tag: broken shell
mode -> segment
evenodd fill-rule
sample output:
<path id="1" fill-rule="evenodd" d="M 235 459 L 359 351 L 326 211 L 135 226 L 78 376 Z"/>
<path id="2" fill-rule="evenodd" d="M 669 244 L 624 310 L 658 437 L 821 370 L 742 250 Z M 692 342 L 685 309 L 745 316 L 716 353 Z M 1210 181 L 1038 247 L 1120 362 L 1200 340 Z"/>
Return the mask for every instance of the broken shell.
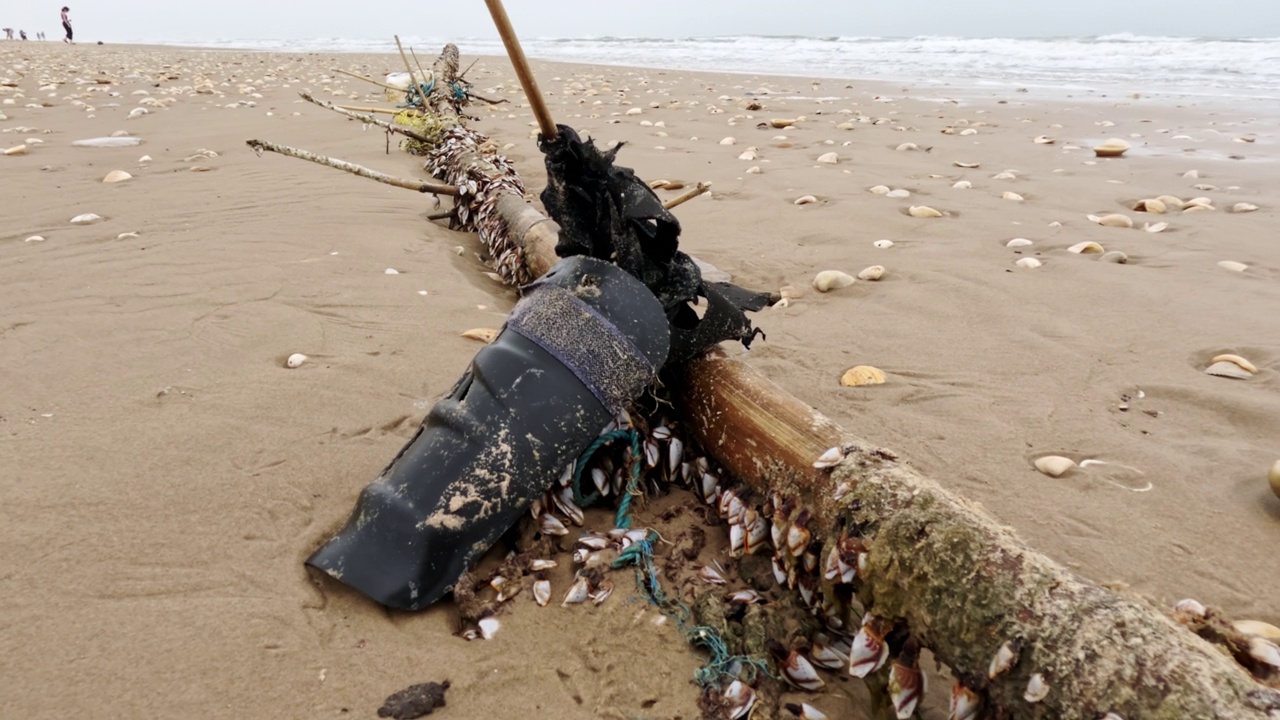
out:
<path id="1" fill-rule="evenodd" d="M 1132 209 L 1139 212 L 1146 212 L 1158 214 L 1164 214 L 1167 210 L 1167 206 L 1162 200 L 1156 199 L 1145 199 L 1137 202 Z"/>
<path id="2" fill-rule="evenodd" d="M 850 286 L 856 281 L 853 277 L 841 271 L 830 270 L 819 272 L 816 276 L 812 283 L 814 288 L 821 292 L 825 292 Z"/>
<path id="3" fill-rule="evenodd" d="M 1227 260 L 1217 262 L 1217 266 L 1230 271 L 1239 272 L 1243 272 L 1248 269 L 1249 266 L 1243 263 Z"/>
<path id="4" fill-rule="evenodd" d="M 1088 219 L 1100 225 L 1109 227 L 1132 228 L 1133 224 L 1132 220 L 1127 216 L 1120 214 L 1109 214 L 1101 216 L 1089 215 Z"/>
<path id="5" fill-rule="evenodd" d="M 551 583 L 547 580 L 536 580 L 533 584 L 532 591 L 535 602 L 540 606 L 544 607 L 549 603 L 551 595 Z"/>
<path id="6" fill-rule="evenodd" d="M 838 154 L 834 152 L 828 152 L 818 157 L 816 162 L 826 164 L 838 164 L 839 161 Z"/>
<path id="7" fill-rule="evenodd" d="M 858 273 L 858 279 L 869 281 L 877 281 L 881 279 L 885 272 L 885 268 L 880 265 L 873 265 L 863 269 L 863 270 Z"/>
<path id="8" fill-rule="evenodd" d="M 1280 628 L 1265 622 L 1248 620 L 1233 622 L 1233 627 L 1242 634 L 1259 637 L 1273 641 L 1280 641 Z"/>
<path id="9" fill-rule="evenodd" d="M 886 383 L 886 376 L 883 371 L 873 366 L 859 365 L 850 368 L 843 373 L 840 380 L 841 385 L 847 387 L 856 387 L 882 384 Z"/>
<path id="10" fill-rule="evenodd" d="M 952 688 L 950 699 L 948 720 L 974 720 L 978 717 L 978 713 L 981 703 L 980 697 L 971 689 L 956 681 Z"/>
<path id="11" fill-rule="evenodd" d="M 1196 600 L 1191 598 L 1185 598 L 1175 603 L 1173 609 L 1175 612 L 1184 613 L 1197 617 L 1203 618 L 1207 614 L 1207 610 L 1203 604 Z"/>
<path id="12" fill-rule="evenodd" d="M 735 680 L 723 691 L 722 702 L 725 714 L 730 720 L 737 720 L 747 715 L 755 701 L 755 692 L 751 687 L 740 680 Z"/>
<path id="13" fill-rule="evenodd" d="M 460 334 L 464 338 L 481 341 L 487 344 L 492 342 L 498 336 L 498 330 L 490 328 L 473 328 Z"/>
<path id="14" fill-rule="evenodd" d="M 130 173 L 120 170 L 113 170 L 103 178 L 102 182 L 108 184 L 121 182 L 129 180 L 133 177 Z"/>
<path id="15" fill-rule="evenodd" d="M 492 639 L 500 627 L 500 621 L 495 617 L 491 616 L 480 619 L 478 623 L 481 637 L 486 640 Z"/>
<path id="16" fill-rule="evenodd" d="M 296 369 L 305 363 L 308 359 L 307 355 L 300 353 L 294 353 L 287 358 L 285 364 L 287 368 Z"/>
<path id="17" fill-rule="evenodd" d="M 1112 138 L 1094 148 L 1096 157 L 1118 157 L 1122 155 L 1132 147 L 1126 140 L 1116 138 Z"/>
<path id="18" fill-rule="evenodd" d="M 1010 642 L 1005 642 L 1000 646 L 989 665 L 987 674 L 989 679 L 994 679 L 1011 669 L 1018 659 L 1018 653 Z"/>
<path id="19" fill-rule="evenodd" d="M 1215 362 L 1205 369 L 1205 373 L 1215 376 L 1236 379 L 1247 380 L 1252 378 L 1254 374 L 1231 362 Z"/>
<path id="20" fill-rule="evenodd" d="M 845 454 L 839 446 L 830 448 L 821 455 L 813 464 L 814 469 L 822 469 L 832 467 L 838 464 L 844 460 Z"/>
<path id="21" fill-rule="evenodd" d="M 533 559 L 530 564 L 530 569 L 534 571 L 540 571 L 554 568 L 558 565 L 557 561 L 548 559 Z"/>
<path id="22" fill-rule="evenodd" d="M 808 204 L 817 203 L 818 199 L 812 195 L 804 195 L 794 200 L 792 204 L 799 205 L 804 205 Z"/>
<path id="23" fill-rule="evenodd" d="M 1251 373 L 1258 373 L 1258 368 L 1252 362 L 1238 355 L 1232 354 L 1220 354 L 1211 359 L 1211 363 L 1226 362 L 1232 363 Z"/>
<path id="24" fill-rule="evenodd" d="M 1028 682 L 1024 697 L 1027 702 L 1034 703 L 1041 701 L 1049 694 L 1049 686 L 1047 682 L 1040 673 L 1036 673 L 1031 676 Z"/>
<path id="25" fill-rule="evenodd" d="M 1258 210 L 1258 206 L 1245 202 L 1240 202 L 1232 206 L 1232 213 L 1246 213 Z"/>
<path id="26" fill-rule="evenodd" d="M 1021 195 L 1011 191 L 1006 191 L 1002 193 L 1002 199 L 1007 200 L 1020 202 L 1026 199 Z"/>
<path id="27" fill-rule="evenodd" d="M 1159 222 L 1152 224 L 1144 223 L 1143 230 L 1150 233 L 1158 233 L 1162 232 L 1169 227 L 1169 222 Z"/>
<path id="28" fill-rule="evenodd" d="M 911 206 L 907 212 L 913 217 L 920 218 L 942 218 L 944 214 L 929 206 Z"/>
<path id="29" fill-rule="evenodd" d="M 1278 497 L 1280 497 L 1280 460 L 1277 460 L 1272 466 L 1268 473 L 1268 478 L 1270 486 L 1274 494 Z"/>
<path id="30" fill-rule="evenodd" d="M 1060 477 L 1077 466 L 1076 462 L 1066 457 L 1049 455 L 1041 457 L 1034 461 L 1035 468 L 1042 473 L 1051 477 Z"/>
<path id="31" fill-rule="evenodd" d="M 1068 248 L 1068 251 L 1077 254 L 1100 254 L 1105 253 L 1105 248 L 1096 242 L 1086 241 L 1074 245 Z"/>
<path id="32" fill-rule="evenodd" d="M 71 219 L 70 223 L 74 225 L 87 225 L 96 223 L 105 219 L 103 217 L 94 213 L 88 213 L 84 214 L 78 215 Z"/>
<path id="33" fill-rule="evenodd" d="M 1020 259 L 1015 262 L 1016 266 L 1024 268 L 1033 269 L 1041 267 L 1043 264 L 1039 259 L 1032 257 L 1026 257 Z"/>
<path id="34" fill-rule="evenodd" d="M 882 249 L 886 249 L 891 247 L 894 245 L 893 241 L 885 239 L 874 241 L 873 245 L 875 248 Z"/>
<path id="35" fill-rule="evenodd" d="M 1100 261 L 1104 262 L 1120 264 L 1126 264 L 1128 261 L 1128 255 L 1121 251 L 1110 251 L 1105 253 L 1101 256 Z"/>
<path id="36" fill-rule="evenodd" d="M 1015 248 L 1031 246 L 1034 243 L 1030 240 L 1025 238 L 1014 238 L 1006 243 L 1006 248 Z"/>

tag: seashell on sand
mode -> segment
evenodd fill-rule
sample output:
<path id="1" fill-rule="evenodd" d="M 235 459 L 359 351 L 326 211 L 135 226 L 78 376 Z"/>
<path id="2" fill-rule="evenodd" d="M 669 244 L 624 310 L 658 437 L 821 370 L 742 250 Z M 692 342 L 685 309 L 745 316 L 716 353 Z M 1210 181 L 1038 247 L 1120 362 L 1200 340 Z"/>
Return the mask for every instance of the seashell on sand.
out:
<path id="1" fill-rule="evenodd" d="M 1158 214 L 1163 214 L 1168 210 L 1166 205 L 1161 199 L 1144 199 L 1137 202 L 1132 209 L 1139 212 L 1146 212 Z"/>
<path id="2" fill-rule="evenodd" d="M 886 376 L 883 371 L 875 367 L 867 365 L 858 365 L 850 368 L 843 373 L 840 380 L 841 385 L 847 387 L 854 387 L 883 384 L 886 382 Z"/>
<path id="3" fill-rule="evenodd" d="M 1249 266 L 1240 262 L 1228 260 L 1218 261 L 1217 265 L 1221 268 L 1235 272 L 1243 272 L 1247 270 Z"/>
<path id="4" fill-rule="evenodd" d="M 907 211 L 912 217 L 921 218 L 940 218 L 944 216 L 940 211 L 928 206 L 911 206 Z"/>
<path id="5" fill-rule="evenodd" d="M 1204 373 L 1215 376 L 1233 379 L 1247 380 L 1253 378 L 1253 373 L 1246 370 L 1233 362 L 1222 361 L 1220 362 L 1215 362 L 1205 369 Z"/>
<path id="6" fill-rule="evenodd" d="M 900 152 L 911 151 L 915 151 L 919 149 L 918 145 L 914 143 L 910 142 L 906 142 L 896 146 L 895 150 Z"/>
<path id="7" fill-rule="evenodd" d="M 720 145 L 729 146 L 736 144 L 736 139 L 732 137 L 724 137 L 719 143 Z"/>
<path id="8" fill-rule="evenodd" d="M 1033 244 L 1031 240 L 1024 238 L 1015 238 L 1008 241 L 1005 245 L 1008 248 L 1012 248 L 1027 247 Z"/>
<path id="9" fill-rule="evenodd" d="M 40 235 L 34 235 L 27 238 L 23 241 L 28 243 L 33 242 L 41 242 L 46 241 L 44 237 Z"/>
<path id="10" fill-rule="evenodd" d="M 795 124 L 796 119 L 788 119 L 777 118 L 769 120 L 769 124 L 772 128 L 779 129 L 789 127 Z"/>
<path id="11" fill-rule="evenodd" d="M 293 353 L 286 359 L 285 364 L 286 368 L 295 369 L 302 366 L 308 359 L 307 355 L 300 353 Z"/>
<path id="12" fill-rule="evenodd" d="M 1039 259 L 1032 257 L 1026 257 L 1020 259 L 1015 262 L 1015 265 L 1022 268 L 1033 269 L 1042 267 L 1043 263 Z"/>
<path id="13" fill-rule="evenodd" d="M 1128 255 L 1121 251 L 1110 251 L 1105 253 L 1100 257 L 1100 261 L 1119 264 L 1126 264 L 1128 261 Z"/>
<path id="14" fill-rule="evenodd" d="M 1077 254 L 1102 254 L 1106 252 L 1104 247 L 1095 242 L 1090 241 L 1086 241 L 1075 244 L 1068 248 L 1068 251 Z"/>
<path id="15" fill-rule="evenodd" d="M 1004 180 L 1009 181 L 1017 179 L 1017 175 L 1011 172 L 1005 171 L 992 176 L 992 179 L 999 180 Z"/>
<path id="16" fill-rule="evenodd" d="M 886 195 L 892 190 L 888 186 L 882 185 L 877 185 L 869 188 L 869 192 L 879 195 Z"/>
<path id="17" fill-rule="evenodd" d="M 1120 157 L 1132 147 L 1127 141 L 1117 138 L 1112 138 L 1099 145 L 1094 148 L 1095 155 L 1098 157 Z"/>
<path id="18" fill-rule="evenodd" d="M 858 279 L 869 281 L 878 281 L 885 275 L 885 268 L 880 265 L 873 265 L 863 269 L 863 270 L 858 273 Z"/>
<path id="19" fill-rule="evenodd" d="M 962 180 L 955 183 L 952 187 L 954 189 L 971 189 L 973 186 L 971 182 L 966 180 Z"/>
<path id="20" fill-rule="evenodd" d="M 103 178 L 102 182 L 108 184 L 121 182 L 129 180 L 133 177 L 130 173 L 122 170 L 113 170 Z"/>
<path id="21" fill-rule="evenodd" d="M 483 342 L 487 344 L 492 342 L 498 336 L 498 330 L 491 328 L 474 328 L 461 333 L 461 336 L 467 339 L 475 340 Z"/>
<path id="22" fill-rule="evenodd" d="M 1042 135 L 1037 137 L 1033 140 L 1036 144 L 1051 145 L 1055 143 L 1054 139 L 1046 135 Z"/>
<path id="23" fill-rule="evenodd" d="M 980 163 L 974 162 L 968 162 L 956 161 L 952 163 L 955 167 L 967 169 L 975 169 L 980 167 Z"/>
<path id="24" fill-rule="evenodd" d="M 1020 202 L 1026 200 L 1023 196 L 1017 193 L 1010 191 L 1006 191 L 1002 193 L 1002 199 L 1012 201 Z"/>
<path id="25" fill-rule="evenodd" d="M 818 157 L 816 162 L 824 164 L 838 164 L 839 161 L 838 154 L 834 152 L 828 152 Z"/>
<path id="26" fill-rule="evenodd" d="M 1172 211 L 1179 211 L 1183 209 L 1184 203 L 1181 199 L 1175 196 L 1167 195 L 1161 195 L 1154 199 L 1158 200 L 1165 205 L 1166 209 Z"/>
<path id="27" fill-rule="evenodd" d="M 94 213 L 85 213 L 72 218 L 70 222 L 74 225 L 87 225 L 99 222 L 105 219 L 101 216 Z"/>
<path id="28" fill-rule="evenodd" d="M 1280 497 L 1280 460 L 1277 460 L 1272 466 L 1268 473 L 1268 480 L 1273 493 L 1278 497 Z"/>
<path id="29" fill-rule="evenodd" d="M 836 289 L 840 289 L 851 285 L 856 281 L 853 277 L 841 271 L 828 270 L 817 273 L 813 281 L 813 287 L 820 292 L 826 293 Z"/>
<path id="30" fill-rule="evenodd" d="M 887 249 L 893 247 L 894 244 L 893 241 L 886 239 L 881 239 L 873 242 L 873 246 L 878 249 Z"/>
<path id="31" fill-rule="evenodd" d="M 1040 457 L 1034 461 L 1035 468 L 1042 473 L 1051 477 L 1060 477 L 1078 466 L 1074 460 L 1061 456 L 1055 456 L 1051 455 Z"/>
<path id="32" fill-rule="evenodd" d="M 1246 213 L 1256 211 L 1259 206 L 1245 202 L 1241 202 L 1233 205 L 1231 211 L 1234 213 Z"/>
<path id="33" fill-rule="evenodd" d="M 758 158 L 757 151 L 754 147 L 750 147 L 738 156 L 738 160 L 751 161 Z"/>
<path id="34" fill-rule="evenodd" d="M 1160 222 L 1156 223 L 1144 223 L 1143 230 L 1150 233 L 1159 233 L 1164 231 L 1170 226 L 1168 222 Z"/>
<path id="35" fill-rule="evenodd" d="M 1254 364 L 1242 356 L 1234 354 L 1221 354 L 1212 358 L 1211 363 L 1226 362 L 1232 363 L 1245 370 L 1251 373 L 1258 373 L 1258 368 Z"/>
<path id="36" fill-rule="evenodd" d="M 909 190 L 898 188 L 900 189 L 894 189 L 884 195 L 888 198 L 900 199 L 910 197 L 911 194 Z"/>
<path id="37" fill-rule="evenodd" d="M 1128 228 L 1133 228 L 1133 222 L 1128 216 L 1120 214 L 1108 214 L 1101 216 L 1091 215 L 1087 216 L 1088 219 L 1100 225 L 1109 227 Z"/>
<path id="38" fill-rule="evenodd" d="M 753 166 L 744 171 L 748 174 L 758 174 L 762 173 L 761 167 L 757 166 Z"/>
<path id="39" fill-rule="evenodd" d="M 812 195 L 806 195 L 795 199 L 792 204 L 799 205 L 803 205 L 817 203 L 818 199 Z"/>
<path id="40" fill-rule="evenodd" d="M 8 148 L 2 152 L 7 156 L 11 156 L 26 155 L 28 152 L 28 146 L 24 144 Z"/>

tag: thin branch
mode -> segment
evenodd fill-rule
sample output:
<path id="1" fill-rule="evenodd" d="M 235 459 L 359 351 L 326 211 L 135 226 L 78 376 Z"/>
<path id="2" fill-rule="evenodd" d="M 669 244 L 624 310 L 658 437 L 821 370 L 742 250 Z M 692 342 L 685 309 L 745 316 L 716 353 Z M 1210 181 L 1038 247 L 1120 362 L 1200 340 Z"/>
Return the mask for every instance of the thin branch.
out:
<path id="1" fill-rule="evenodd" d="M 415 92 L 422 99 L 423 107 L 427 107 L 427 99 L 415 75 L 407 57 L 405 54 L 398 35 L 394 36 L 400 55 L 408 73 Z"/>
<path id="2" fill-rule="evenodd" d="M 369 115 L 338 106 L 323 100 L 316 99 L 309 93 L 304 91 L 299 93 L 300 97 L 309 102 L 362 122 L 382 127 L 388 131 L 400 134 L 423 143 L 432 143 L 433 140 L 410 128 L 380 120 Z"/>
<path id="3" fill-rule="evenodd" d="M 699 182 L 698 184 L 681 195 L 667 201 L 662 205 L 666 209 L 671 209 L 697 197 L 709 191 L 711 182 Z"/>
<path id="4" fill-rule="evenodd" d="M 390 185 L 432 194 L 457 196 L 461 193 L 457 187 L 433 181 L 399 178 L 385 174 L 353 163 L 266 141 L 252 139 L 245 142 L 260 155 L 265 150 L 327 166 Z"/>
<path id="5" fill-rule="evenodd" d="M 372 78 L 336 68 L 331 68 L 330 71 L 342 74 L 358 79 L 360 79 L 383 88 L 397 92 L 404 92 L 405 90 L 376 80 Z"/>
<path id="6" fill-rule="evenodd" d="M 344 105 L 335 105 L 335 107 L 350 111 L 365 113 L 371 113 L 397 115 L 402 112 L 407 111 L 413 113 L 418 112 L 415 108 L 397 109 L 392 109 L 371 107 L 367 107 Z"/>
<path id="7" fill-rule="evenodd" d="M 471 98 L 484 102 L 491 105 L 495 105 L 509 102 L 508 98 L 503 98 L 495 100 L 477 94 L 469 91 L 467 94 Z"/>

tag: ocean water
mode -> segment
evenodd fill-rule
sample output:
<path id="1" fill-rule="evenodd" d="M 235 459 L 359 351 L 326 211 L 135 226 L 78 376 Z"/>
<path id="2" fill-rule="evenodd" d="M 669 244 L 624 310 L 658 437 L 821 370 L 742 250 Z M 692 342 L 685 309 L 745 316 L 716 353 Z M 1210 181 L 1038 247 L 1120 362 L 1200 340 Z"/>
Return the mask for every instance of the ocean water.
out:
<path id="1" fill-rule="evenodd" d="M 1096 37 L 1028 38 L 970 38 L 927 36 L 909 38 L 736 36 L 675 39 L 603 37 L 593 38 L 523 38 L 526 55 L 539 59 L 677 69 L 913 82 L 972 88 L 1011 86 L 1060 90 L 1138 92 L 1178 96 L 1280 100 L 1280 38 L 1209 38 L 1155 37 L 1121 34 Z M 371 40 L 319 38 L 308 40 L 225 39 L 199 44 L 208 47 L 327 52 L 396 52 L 390 39 Z M 403 37 L 403 41 L 432 56 L 447 41 L 455 42 L 465 55 L 504 55 L 498 39 Z"/>

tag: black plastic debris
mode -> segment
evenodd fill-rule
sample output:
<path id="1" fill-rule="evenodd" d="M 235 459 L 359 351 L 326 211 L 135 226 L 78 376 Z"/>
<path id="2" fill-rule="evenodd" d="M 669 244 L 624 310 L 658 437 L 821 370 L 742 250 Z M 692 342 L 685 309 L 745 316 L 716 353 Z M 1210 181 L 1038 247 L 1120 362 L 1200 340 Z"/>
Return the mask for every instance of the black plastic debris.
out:
<path id="1" fill-rule="evenodd" d="M 379 717 L 397 720 L 412 720 L 431 714 L 436 708 L 446 706 L 445 693 L 450 686 L 450 680 L 445 680 L 441 683 L 431 682 L 414 685 L 393 694 L 386 698 L 384 705 L 376 712 Z"/>

